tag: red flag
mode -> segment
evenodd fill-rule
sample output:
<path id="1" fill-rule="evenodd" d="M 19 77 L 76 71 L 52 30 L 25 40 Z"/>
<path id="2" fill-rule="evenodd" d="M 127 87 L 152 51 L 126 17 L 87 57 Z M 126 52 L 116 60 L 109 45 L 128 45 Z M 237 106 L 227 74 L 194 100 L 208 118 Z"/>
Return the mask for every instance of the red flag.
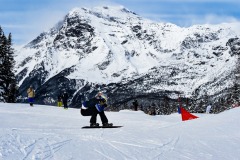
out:
<path id="1" fill-rule="evenodd" d="M 200 118 L 198 117 L 194 115 L 193 115 L 184 109 L 185 108 L 180 107 L 181 111 L 182 119 L 182 121 L 184 121 L 193 119 Z"/>

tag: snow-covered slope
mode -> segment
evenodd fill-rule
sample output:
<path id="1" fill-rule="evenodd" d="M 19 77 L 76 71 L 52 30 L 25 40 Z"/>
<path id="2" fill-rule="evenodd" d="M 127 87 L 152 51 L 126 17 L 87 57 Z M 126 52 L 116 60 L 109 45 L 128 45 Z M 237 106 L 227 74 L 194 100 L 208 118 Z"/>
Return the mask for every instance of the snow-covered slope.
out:
<path id="1" fill-rule="evenodd" d="M 123 110 L 119 112 L 106 112 L 108 119 L 116 125 L 122 125 L 122 128 L 108 129 L 81 129 L 81 127 L 89 124 L 90 117 L 82 117 L 79 112 L 79 109 L 74 109 L 64 110 L 63 108 L 41 105 L 37 105 L 30 107 L 26 104 L 6 104 L 0 103 L 0 160 L 27 159 L 31 159 L 36 160 L 40 159 L 51 160 L 55 159 L 60 160 L 66 160 L 71 159 L 75 160 L 98 159 L 112 159 L 116 160 L 129 159 L 151 160 L 155 159 L 176 160 L 176 159 L 183 160 L 197 160 L 201 159 L 216 160 L 240 160 L 240 131 L 238 123 L 239 121 L 240 108 L 232 109 L 216 115 L 210 114 L 195 114 L 201 118 L 189 121 L 181 121 L 181 116 L 176 113 L 165 116 L 149 116 L 140 111 Z"/>
<path id="2" fill-rule="evenodd" d="M 181 93 L 189 97 L 195 93 L 199 96 L 204 94 L 213 95 L 233 85 L 231 78 L 236 62 L 236 55 L 240 54 L 239 47 L 239 23 L 194 26 L 187 28 L 182 28 L 170 23 L 158 23 L 145 19 L 121 6 L 109 6 L 90 8 L 76 8 L 69 12 L 63 20 L 50 30 L 41 34 L 35 39 L 20 49 L 16 56 L 16 66 L 21 95 L 26 97 L 26 88 L 32 83 L 37 90 L 39 103 L 51 104 L 55 101 L 56 93 L 66 87 L 73 99 L 75 95 L 79 96 L 79 91 L 83 89 L 88 83 L 103 84 L 107 84 L 114 83 L 123 85 L 133 81 L 137 83 L 133 85 L 127 85 L 135 92 L 144 92 L 144 89 L 151 93 L 161 93 L 165 91 L 173 92 L 167 96 L 173 98 L 177 98 L 177 93 Z"/>

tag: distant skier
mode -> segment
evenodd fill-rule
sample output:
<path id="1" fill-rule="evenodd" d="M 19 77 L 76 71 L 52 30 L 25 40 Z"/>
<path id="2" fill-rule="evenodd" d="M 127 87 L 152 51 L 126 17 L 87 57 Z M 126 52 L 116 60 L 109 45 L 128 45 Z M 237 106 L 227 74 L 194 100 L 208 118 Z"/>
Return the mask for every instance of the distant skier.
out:
<path id="1" fill-rule="evenodd" d="M 83 102 L 81 109 L 81 114 L 84 116 L 91 116 L 90 123 L 90 127 L 98 127 L 99 125 L 100 124 L 96 123 L 97 121 L 97 116 L 99 113 L 102 123 L 103 127 L 112 126 L 112 124 L 107 122 L 109 121 L 108 120 L 104 112 L 104 108 L 107 107 L 107 100 L 105 96 L 103 96 L 102 92 L 98 92 L 98 94 L 93 98 L 88 101 Z"/>
<path id="2" fill-rule="evenodd" d="M 62 95 L 63 94 L 59 93 L 57 99 L 57 103 L 58 107 L 62 107 Z"/>
<path id="3" fill-rule="evenodd" d="M 156 115 L 156 107 L 155 103 L 152 103 L 151 106 L 150 111 L 150 115 Z"/>
<path id="4" fill-rule="evenodd" d="M 67 106 L 68 99 L 69 97 L 67 92 L 66 91 L 65 89 L 62 95 L 62 100 L 64 107 L 64 109 L 68 109 L 68 104 Z"/>
<path id="5" fill-rule="evenodd" d="M 211 104 L 209 104 L 206 109 L 206 114 L 209 114 L 211 109 Z"/>
<path id="6" fill-rule="evenodd" d="M 138 109 L 138 101 L 135 99 L 133 103 L 132 103 L 135 111 L 139 110 Z"/>
<path id="7" fill-rule="evenodd" d="M 30 106 L 34 106 L 33 105 L 35 94 L 35 92 L 32 86 L 32 84 L 27 91 L 29 103 L 30 103 Z"/>

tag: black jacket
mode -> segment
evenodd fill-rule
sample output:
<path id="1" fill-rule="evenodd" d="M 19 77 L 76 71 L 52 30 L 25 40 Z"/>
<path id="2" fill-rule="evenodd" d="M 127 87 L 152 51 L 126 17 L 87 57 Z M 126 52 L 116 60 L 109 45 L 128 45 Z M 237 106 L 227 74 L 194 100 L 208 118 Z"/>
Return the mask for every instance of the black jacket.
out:
<path id="1" fill-rule="evenodd" d="M 86 108 L 92 107 L 95 107 L 96 104 L 100 104 L 104 106 L 105 108 L 107 106 L 106 101 L 104 98 L 96 99 L 98 98 L 93 98 L 88 101 L 86 101 L 85 100 L 84 105 Z"/>
<path id="2" fill-rule="evenodd" d="M 62 99 L 63 102 L 67 102 L 67 101 L 69 97 L 67 93 L 65 92 L 64 94 L 63 92 Z"/>

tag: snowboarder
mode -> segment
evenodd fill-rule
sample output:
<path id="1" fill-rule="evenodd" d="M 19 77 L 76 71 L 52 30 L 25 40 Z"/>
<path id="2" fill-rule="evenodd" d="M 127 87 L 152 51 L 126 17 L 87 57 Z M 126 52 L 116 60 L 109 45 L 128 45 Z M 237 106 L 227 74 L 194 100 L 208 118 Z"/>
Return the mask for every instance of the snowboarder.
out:
<path id="1" fill-rule="evenodd" d="M 62 107 L 62 94 L 60 92 L 58 96 L 57 103 L 58 107 Z"/>
<path id="2" fill-rule="evenodd" d="M 68 95 L 66 91 L 65 89 L 62 95 L 62 100 L 64 107 L 64 109 L 68 109 L 68 105 L 67 104 L 69 96 Z"/>
<path id="3" fill-rule="evenodd" d="M 27 91 L 29 103 L 30 103 L 30 106 L 34 106 L 33 105 L 35 94 L 35 92 L 32 86 L 32 84 Z"/>
<path id="4" fill-rule="evenodd" d="M 99 114 L 102 122 L 103 127 L 113 126 L 112 125 L 112 123 L 108 123 L 108 120 L 104 112 L 104 108 L 107 107 L 107 100 L 105 96 L 103 96 L 102 92 L 98 92 L 98 94 L 93 98 L 88 101 L 83 102 L 82 105 L 81 110 L 81 114 L 84 116 L 91 116 L 90 123 L 90 127 L 98 127 L 99 125 L 100 124 L 96 123 L 97 119 L 97 115 Z"/>
<path id="5" fill-rule="evenodd" d="M 209 114 L 211 109 L 211 104 L 209 104 L 206 109 L 206 114 Z"/>

